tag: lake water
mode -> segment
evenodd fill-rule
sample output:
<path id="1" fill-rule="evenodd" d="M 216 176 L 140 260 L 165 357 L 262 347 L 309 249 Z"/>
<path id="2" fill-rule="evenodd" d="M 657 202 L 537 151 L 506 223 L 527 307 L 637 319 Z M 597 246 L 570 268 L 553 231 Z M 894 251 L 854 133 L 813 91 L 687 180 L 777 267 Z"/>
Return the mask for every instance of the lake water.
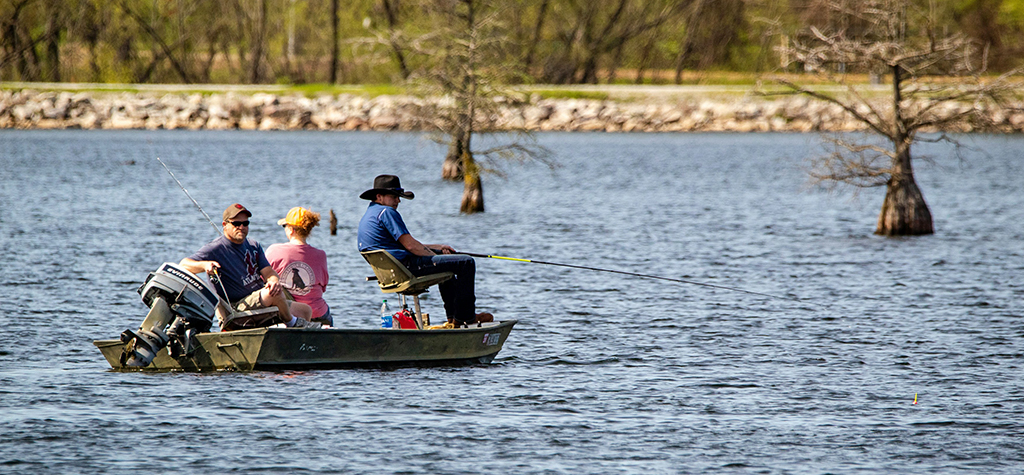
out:
<path id="1" fill-rule="evenodd" d="M 439 180 L 443 149 L 412 133 L 0 131 L 0 472 L 25 473 L 570 473 L 1020 473 L 1024 468 L 1024 161 L 1022 136 L 970 136 L 961 162 L 937 145 L 916 149 L 935 157 L 934 164 L 918 163 L 918 179 L 935 218 L 936 235 L 891 240 L 872 235 L 884 190 L 831 194 L 806 186 L 805 158 L 822 153 L 816 134 L 540 134 L 559 166 L 509 165 L 506 178 L 485 177 L 486 214 L 459 215 L 460 185 Z M 333 278 L 326 294 L 339 327 L 374 327 L 382 293 L 364 278 L 371 271 L 355 250 L 354 228 L 366 205 L 358 197 L 379 173 L 396 173 L 416 196 L 399 207 L 415 237 L 471 251 L 670 277 L 776 295 L 784 299 L 570 268 L 478 259 L 478 308 L 519 322 L 493 365 L 455 368 L 199 374 L 125 374 L 112 372 L 91 342 L 140 325 L 146 310 L 135 291 L 147 274 L 164 261 L 178 261 L 214 237 L 214 230 L 154 158 L 162 158 L 215 221 L 227 205 L 238 200 L 253 211 L 251 235 L 265 245 L 285 240 L 276 220 L 298 204 L 339 216 L 338 236 L 318 228 L 309 242 L 327 251 Z M 423 303 L 434 316 L 444 314 L 435 293 Z"/>

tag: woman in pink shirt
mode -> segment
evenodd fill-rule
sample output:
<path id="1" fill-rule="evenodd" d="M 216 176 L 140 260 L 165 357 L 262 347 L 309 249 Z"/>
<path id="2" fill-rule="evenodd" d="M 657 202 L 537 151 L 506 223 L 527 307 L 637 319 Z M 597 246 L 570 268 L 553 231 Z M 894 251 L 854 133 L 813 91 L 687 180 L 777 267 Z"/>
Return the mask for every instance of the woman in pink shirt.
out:
<path id="1" fill-rule="evenodd" d="M 313 321 L 333 327 L 333 320 L 328 306 L 322 297 L 329 279 L 325 252 L 307 244 L 306 241 L 313 227 L 319 225 L 320 215 L 305 208 L 295 207 L 288 212 L 285 218 L 279 220 L 278 224 L 283 226 L 289 242 L 271 245 L 266 251 L 266 256 L 270 264 L 280 277 L 280 282 L 296 301 L 308 304 L 312 309 Z"/>

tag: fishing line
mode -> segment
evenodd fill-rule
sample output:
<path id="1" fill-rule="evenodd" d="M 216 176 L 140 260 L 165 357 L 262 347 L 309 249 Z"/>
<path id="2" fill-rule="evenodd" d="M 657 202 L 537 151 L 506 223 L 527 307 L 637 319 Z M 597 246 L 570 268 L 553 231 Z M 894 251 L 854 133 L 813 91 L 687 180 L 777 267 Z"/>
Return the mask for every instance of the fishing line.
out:
<path id="1" fill-rule="evenodd" d="M 472 257 L 487 258 L 520 262 L 564 267 L 621 274 L 637 277 L 662 280 L 673 282 L 739 292 L 771 298 L 794 301 L 806 304 L 810 304 L 799 299 L 788 297 L 774 295 L 719 285 L 651 275 L 608 269 L 576 265 L 560 263 L 549 262 L 527 259 L 466 252 L 456 252 L 459 254 L 467 255 Z"/>
<path id="2" fill-rule="evenodd" d="M 222 234 L 222 230 L 214 222 L 176 177 L 173 173 L 158 156 L 156 159 L 166 170 L 186 195 L 214 228 L 218 236 Z M 215 267 L 211 272 L 210 279 L 218 284 L 225 297 L 221 298 L 220 294 L 215 292 L 218 298 L 219 304 L 223 306 L 233 318 L 238 312 L 232 306 L 227 303 L 226 299 L 227 293 L 220 279 L 218 270 Z"/>
<path id="3" fill-rule="evenodd" d="M 194 198 L 190 194 L 187 190 L 162 160 L 158 156 L 156 159 L 166 170 L 186 195 L 203 215 L 214 228 L 218 235 L 222 234 L 222 229 L 216 225 L 212 219 L 208 215 Z"/>

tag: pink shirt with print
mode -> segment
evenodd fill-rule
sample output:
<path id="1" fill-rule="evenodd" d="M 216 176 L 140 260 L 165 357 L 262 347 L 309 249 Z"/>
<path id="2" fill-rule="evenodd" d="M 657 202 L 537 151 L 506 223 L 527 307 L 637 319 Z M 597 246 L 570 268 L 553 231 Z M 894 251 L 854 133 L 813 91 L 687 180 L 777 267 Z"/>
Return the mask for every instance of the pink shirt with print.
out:
<path id="1" fill-rule="evenodd" d="M 266 249 L 266 256 L 270 264 L 280 277 L 281 284 L 286 288 L 296 301 L 311 305 L 313 318 L 319 318 L 327 312 L 328 307 L 323 298 L 323 293 L 328 283 L 329 278 L 325 252 L 307 244 L 279 243 L 272 245 Z"/>

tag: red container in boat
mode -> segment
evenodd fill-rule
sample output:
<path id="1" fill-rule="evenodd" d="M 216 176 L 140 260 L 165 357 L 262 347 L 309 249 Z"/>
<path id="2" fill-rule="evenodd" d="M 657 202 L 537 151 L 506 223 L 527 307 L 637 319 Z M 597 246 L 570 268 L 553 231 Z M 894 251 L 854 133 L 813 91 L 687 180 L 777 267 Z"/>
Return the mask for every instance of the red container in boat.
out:
<path id="1" fill-rule="evenodd" d="M 417 329 L 417 326 L 413 317 L 410 311 L 406 310 L 403 310 L 393 315 L 394 326 L 399 329 Z"/>

